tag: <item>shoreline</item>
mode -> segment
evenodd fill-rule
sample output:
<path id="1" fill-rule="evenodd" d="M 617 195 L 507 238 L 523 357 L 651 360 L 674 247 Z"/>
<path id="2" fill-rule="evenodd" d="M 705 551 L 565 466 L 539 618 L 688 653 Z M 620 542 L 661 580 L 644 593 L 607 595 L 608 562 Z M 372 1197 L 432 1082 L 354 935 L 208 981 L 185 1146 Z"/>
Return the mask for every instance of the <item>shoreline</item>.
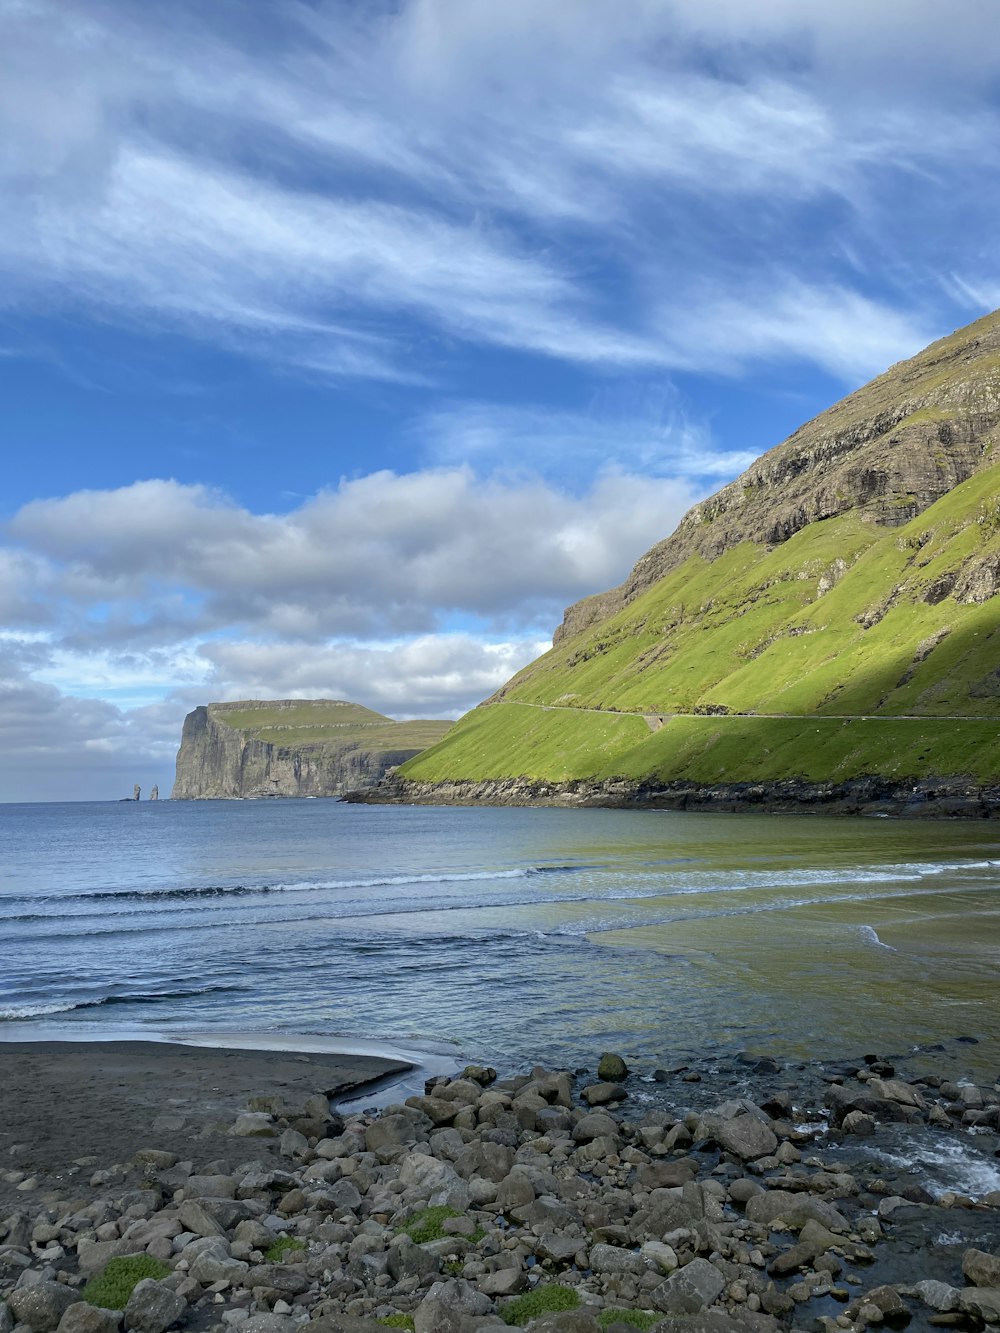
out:
<path id="1" fill-rule="evenodd" d="M 947 1323 L 969 1331 L 1000 1318 L 1000 1082 L 971 1083 L 960 1073 L 969 1037 L 904 1055 L 803 1063 L 747 1053 L 639 1073 L 614 1054 L 573 1073 L 538 1066 L 503 1078 L 479 1065 L 430 1077 L 425 1087 L 378 1110 L 331 1110 L 325 1094 L 399 1074 L 374 1056 L 143 1042 L 13 1042 L 1 1044 L 0 1326 L 30 1333 L 117 1333 L 102 1315 L 79 1308 L 83 1284 L 113 1258 L 142 1254 L 162 1266 L 126 1308 L 124 1326 L 140 1333 L 234 1333 L 247 1322 L 247 1333 L 377 1333 L 383 1319 L 427 1333 L 523 1328 L 529 1333 L 597 1333 L 615 1327 L 614 1310 L 645 1311 L 653 1333 L 862 1329 L 909 1318 L 912 1333 Z M 570 1323 L 534 1319 L 532 1296 L 555 1283 L 577 1306 Z M 268 1251 L 280 1235 L 293 1247 L 276 1256 Z M 28 1136 L 9 1145 L 12 1124 Z"/>
<path id="2" fill-rule="evenodd" d="M 683 811 L 695 813 L 750 813 L 809 814 L 833 816 L 979 820 L 1000 818 L 1000 785 L 979 785 L 961 777 L 898 779 L 870 776 L 839 782 L 814 782 L 801 779 L 774 781 L 699 784 L 684 780 L 670 781 L 611 779 L 599 783 L 581 778 L 562 782 L 523 778 L 421 782 L 390 775 L 374 787 L 346 793 L 339 799 L 348 804 L 471 806 L 478 805 Z"/>
<path id="3" fill-rule="evenodd" d="M 120 1160 L 155 1142 L 168 1151 L 189 1154 L 194 1141 L 200 1153 L 223 1155 L 233 1149 L 227 1126 L 253 1096 L 272 1096 L 294 1101 L 318 1095 L 347 1113 L 421 1090 L 425 1079 L 455 1071 L 455 1060 L 372 1042 L 245 1033 L 122 1034 L 113 1038 L 93 1033 L 40 1032 L 23 1029 L 0 1036 L 0 1166 L 16 1165 L 57 1178 L 80 1174 L 75 1159 Z M 0 1200 L 10 1193 L 0 1181 Z"/>

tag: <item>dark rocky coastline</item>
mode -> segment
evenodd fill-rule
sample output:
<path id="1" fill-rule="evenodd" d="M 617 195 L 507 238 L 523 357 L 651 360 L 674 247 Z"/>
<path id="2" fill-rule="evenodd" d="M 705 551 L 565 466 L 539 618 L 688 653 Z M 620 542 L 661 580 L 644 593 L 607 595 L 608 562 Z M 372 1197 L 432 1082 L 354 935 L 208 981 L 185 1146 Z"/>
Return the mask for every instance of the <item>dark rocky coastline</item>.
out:
<path id="1" fill-rule="evenodd" d="M 321 1087 L 261 1093 L 222 1125 L 190 1121 L 188 1141 L 163 1148 L 151 1118 L 147 1144 L 107 1159 L 76 1155 L 73 1101 L 65 1105 L 65 1169 L 32 1167 L 32 1144 L 10 1145 L 0 1175 L 0 1328 L 6 1333 L 164 1333 L 168 1328 L 226 1333 L 377 1333 L 384 1327 L 412 1327 L 419 1333 L 469 1333 L 511 1327 L 546 1333 L 626 1333 L 638 1327 L 662 1333 L 768 1333 L 889 1327 L 978 1329 L 1000 1320 L 1000 1087 L 963 1078 L 963 1047 L 957 1043 L 894 1062 L 871 1054 L 856 1062 L 788 1066 L 765 1056 L 631 1073 L 620 1056 L 604 1056 L 595 1072 L 536 1069 L 501 1080 L 482 1066 L 430 1080 L 424 1093 L 374 1111 L 339 1114 Z M 81 1299 L 85 1285 L 111 1263 L 155 1266 L 116 1312 Z M 929 1171 L 930 1161 L 951 1163 L 952 1185 Z"/>
<path id="2" fill-rule="evenodd" d="M 597 783 L 581 780 L 561 783 L 522 778 L 480 781 L 416 782 L 391 774 L 373 788 L 346 793 L 341 799 L 353 803 L 388 804 L 551 806 L 751 813 L 807 813 L 831 815 L 982 819 L 1000 817 L 1000 785 L 980 786 L 960 777 L 891 780 L 873 776 L 842 782 L 811 782 L 801 779 L 776 782 L 738 782 L 701 785 L 683 781 L 661 783 L 620 779 Z"/>

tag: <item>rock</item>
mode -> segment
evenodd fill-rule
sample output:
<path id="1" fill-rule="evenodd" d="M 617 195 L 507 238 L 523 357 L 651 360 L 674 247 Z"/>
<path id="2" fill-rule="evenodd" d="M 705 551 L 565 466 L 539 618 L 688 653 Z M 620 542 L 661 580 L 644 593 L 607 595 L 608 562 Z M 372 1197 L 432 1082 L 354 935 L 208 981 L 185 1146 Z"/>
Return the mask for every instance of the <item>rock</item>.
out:
<path id="1" fill-rule="evenodd" d="M 771 1128 L 749 1113 L 712 1123 L 712 1135 L 723 1149 L 746 1161 L 773 1154 L 779 1142 Z"/>
<path id="2" fill-rule="evenodd" d="M 778 1333 L 780 1327 L 776 1320 L 767 1315 L 741 1310 L 739 1316 L 732 1316 L 716 1309 L 709 1309 L 700 1313 L 664 1320 L 655 1325 L 651 1333 Z"/>
<path id="3" fill-rule="evenodd" d="M 187 1303 L 184 1297 L 155 1279 L 145 1279 L 136 1284 L 127 1303 L 124 1314 L 125 1326 L 140 1333 L 162 1333 L 180 1320 L 187 1310 Z"/>
<path id="4" fill-rule="evenodd" d="M 1000 1288 L 1000 1255 L 991 1254 L 977 1249 L 970 1249 L 965 1252 L 962 1262 L 962 1271 L 968 1282 L 977 1287 L 990 1288 Z"/>
<path id="5" fill-rule="evenodd" d="M 67 1307 L 61 1318 L 57 1333 L 117 1333 L 122 1324 L 123 1316 L 121 1312 L 99 1308 L 81 1300 Z"/>
<path id="6" fill-rule="evenodd" d="M 583 1309 L 551 1313 L 531 1321 L 528 1326 L 529 1333 L 600 1333 L 600 1327 L 594 1315 Z"/>
<path id="7" fill-rule="evenodd" d="M 406 1099 L 406 1105 L 414 1108 L 425 1114 L 437 1126 L 447 1125 L 451 1123 L 461 1108 L 458 1102 L 435 1096 L 413 1096 Z"/>
<path id="8" fill-rule="evenodd" d="M 527 1279 L 523 1270 L 519 1267 L 508 1267 L 485 1275 L 479 1279 L 478 1284 L 480 1291 L 492 1298 L 500 1298 L 512 1296 L 524 1290 L 527 1284 Z"/>
<path id="9" fill-rule="evenodd" d="M 336 1211 L 357 1211 L 361 1204 L 362 1196 L 356 1184 L 349 1178 L 343 1178 L 330 1186 L 326 1192 L 326 1198 Z"/>
<path id="10" fill-rule="evenodd" d="M 303 1326 L 287 1316 L 276 1314 L 261 1314 L 250 1317 L 239 1326 L 242 1333 L 294 1333 Z"/>
<path id="11" fill-rule="evenodd" d="M 643 1257 L 655 1270 L 664 1275 L 672 1273 L 679 1265 L 675 1250 L 668 1244 L 658 1241 L 648 1241 L 641 1246 L 641 1253 Z"/>
<path id="12" fill-rule="evenodd" d="M 449 1162 L 440 1161 L 424 1152 L 408 1153 L 400 1163 L 399 1176 L 400 1184 L 421 1198 L 426 1198 L 434 1204 L 448 1204 L 460 1211 L 467 1207 L 469 1187 Z"/>
<path id="13" fill-rule="evenodd" d="M 467 1317 L 492 1313 L 494 1307 L 489 1298 L 462 1278 L 434 1283 L 414 1313 L 415 1333 L 462 1333 L 462 1323 Z"/>
<path id="14" fill-rule="evenodd" d="M 11 1312 L 8 1305 L 4 1301 L 0 1301 L 0 1333 L 11 1333 L 15 1325 L 14 1317 Z"/>
<path id="15" fill-rule="evenodd" d="M 279 1147 L 281 1155 L 292 1159 L 301 1160 L 309 1154 L 309 1144 L 306 1136 L 291 1127 L 282 1132 Z"/>
<path id="16" fill-rule="evenodd" d="M 239 1137 L 277 1137 L 278 1133 L 271 1115 L 265 1112 L 246 1112 L 239 1115 L 229 1132 L 233 1135 Z"/>
<path id="17" fill-rule="evenodd" d="M 898 1080 L 885 1080 L 878 1078 L 871 1078 L 868 1083 L 868 1088 L 879 1098 L 893 1101 L 903 1105 L 926 1110 L 927 1103 L 923 1096 L 908 1084 Z"/>
<path id="18" fill-rule="evenodd" d="M 565 1264 L 571 1261 L 579 1249 L 583 1248 L 583 1243 L 579 1238 L 553 1233 L 546 1233 L 535 1242 L 535 1253 L 539 1258 L 550 1260 L 558 1264 Z"/>
<path id="19" fill-rule="evenodd" d="M 874 1306 L 881 1318 L 875 1322 L 886 1321 L 894 1325 L 908 1322 L 910 1317 L 909 1309 L 896 1289 L 890 1285 L 883 1285 L 868 1291 L 863 1299 L 865 1305 Z"/>
<path id="20" fill-rule="evenodd" d="M 408 1236 L 404 1234 L 394 1239 L 388 1250 L 388 1272 L 396 1283 L 412 1277 L 421 1281 L 429 1275 L 439 1273 L 441 1268 L 441 1259 L 417 1244 Z"/>
<path id="21" fill-rule="evenodd" d="M 298 1329 L 306 1333 L 384 1333 L 385 1326 L 375 1319 L 343 1314 L 325 1316 L 303 1325 L 289 1321 L 292 1331 Z"/>
<path id="22" fill-rule="evenodd" d="M 679 1188 L 695 1177 L 696 1169 L 688 1160 L 660 1161 L 645 1163 L 638 1167 L 636 1177 L 639 1184 L 650 1190 Z"/>
<path id="23" fill-rule="evenodd" d="M 682 1268 L 676 1270 L 662 1283 L 651 1292 L 651 1299 L 656 1307 L 671 1315 L 698 1313 L 715 1302 L 724 1290 L 726 1283 L 722 1274 L 712 1263 L 696 1257 Z"/>
<path id="24" fill-rule="evenodd" d="M 193 1200 L 186 1200 L 181 1204 L 178 1216 L 185 1230 L 205 1238 L 224 1235 L 224 1227 L 211 1215 L 202 1202 L 197 1202 Z"/>
<path id="25" fill-rule="evenodd" d="M 600 1082 L 583 1088 L 581 1094 L 584 1100 L 591 1106 L 605 1105 L 627 1099 L 628 1093 L 620 1084 L 612 1082 Z"/>
<path id="26" fill-rule="evenodd" d="M 809 1244 L 800 1243 L 779 1254 L 768 1264 L 767 1272 L 776 1277 L 783 1277 L 809 1265 L 815 1256 L 815 1252 Z"/>
<path id="27" fill-rule="evenodd" d="M 251 1266 L 242 1273 L 235 1275 L 243 1286 L 247 1288 L 263 1287 L 280 1292 L 286 1296 L 294 1296 L 300 1294 L 309 1288 L 310 1283 L 301 1266 L 277 1263 L 265 1263 Z"/>
<path id="28" fill-rule="evenodd" d="M 211 1175 L 193 1175 L 186 1178 L 183 1186 L 185 1197 L 189 1199 L 198 1198 L 211 1198 L 231 1200 L 236 1197 L 236 1181 L 231 1175 L 213 1174 Z"/>
<path id="29" fill-rule="evenodd" d="M 799 1230 L 810 1220 L 815 1220 L 832 1232 L 845 1233 L 850 1230 L 849 1222 L 833 1205 L 812 1197 L 778 1190 L 772 1190 L 751 1198 L 746 1204 L 746 1215 L 749 1220 L 769 1225 L 781 1218 L 793 1229 Z"/>
<path id="30" fill-rule="evenodd" d="M 605 1137 L 617 1139 L 618 1135 L 618 1124 L 609 1116 L 598 1111 L 582 1116 L 575 1125 L 573 1131 L 573 1138 L 578 1143 L 587 1143 L 599 1138 Z"/>
<path id="31" fill-rule="evenodd" d="M 42 1281 L 31 1286 L 17 1287 L 7 1294 L 7 1302 L 17 1322 L 27 1325 L 34 1333 L 52 1333 L 58 1326 L 63 1315 L 70 1305 L 78 1302 L 79 1294 L 74 1289 L 52 1281 Z"/>
<path id="32" fill-rule="evenodd" d="M 594 1244 L 589 1251 L 590 1266 L 595 1272 L 603 1274 L 619 1274 L 624 1273 L 641 1274 L 645 1271 L 646 1266 L 640 1253 L 607 1244 Z"/>
<path id="33" fill-rule="evenodd" d="M 629 1071 L 622 1057 L 614 1053 L 604 1053 L 600 1058 L 597 1070 L 598 1078 L 604 1082 L 619 1083 L 628 1076 Z"/>
<path id="34" fill-rule="evenodd" d="M 206 1286 L 218 1281 L 232 1281 L 239 1278 L 248 1271 L 249 1265 L 226 1254 L 211 1250 L 204 1250 L 195 1257 L 190 1265 L 189 1274 L 196 1281 Z"/>
<path id="35" fill-rule="evenodd" d="M 80 1241 L 77 1250 L 77 1260 L 80 1271 L 88 1276 L 103 1269 L 110 1259 L 141 1253 L 145 1248 L 145 1243 L 139 1240 L 127 1239 L 113 1241 Z"/>
<path id="36" fill-rule="evenodd" d="M 417 1136 L 416 1123 L 409 1117 L 402 1114 L 393 1114 L 379 1118 L 367 1127 L 365 1132 L 366 1144 L 369 1151 L 376 1152 L 382 1149 L 416 1142 Z"/>
<path id="37" fill-rule="evenodd" d="M 742 1177 L 731 1183 L 728 1191 L 730 1199 L 736 1204 L 745 1205 L 752 1198 L 765 1192 L 763 1188 L 758 1182 Z"/>
<path id="38" fill-rule="evenodd" d="M 135 1153 L 133 1160 L 137 1165 L 150 1167 L 157 1171 L 166 1170 L 176 1165 L 179 1160 L 177 1154 L 152 1148 L 144 1148 Z"/>
<path id="39" fill-rule="evenodd" d="M 955 1288 L 943 1282 L 932 1280 L 923 1280 L 916 1283 L 912 1289 L 914 1293 L 924 1304 L 940 1313 L 946 1313 L 957 1310 L 960 1291 Z"/>
<path id="40" fill-rule="evenodd" d="M 960 1290 L 958 1308 L 964 1313 L 973 1315 L 987 1324 L 1000 1324 L 1000 1290 L 993 1288 L 983 1288 L 973 1287 Z"/>

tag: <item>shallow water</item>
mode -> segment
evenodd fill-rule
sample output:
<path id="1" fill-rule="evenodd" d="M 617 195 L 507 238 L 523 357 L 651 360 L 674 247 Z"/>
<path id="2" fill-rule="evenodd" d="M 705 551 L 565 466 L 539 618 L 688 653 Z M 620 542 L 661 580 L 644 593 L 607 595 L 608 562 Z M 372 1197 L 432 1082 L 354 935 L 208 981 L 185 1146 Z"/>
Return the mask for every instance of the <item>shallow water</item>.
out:
<path id="1" fill-rule="evenodd" d="M 243 1031 L 452 1043 L 465 1056 L 509 1063 L 538 1059 L 578 1065 L 610 1046 L 648 1065 L 751 1048 L 801 1058 L 890 1053 L 970 1034 L 980 1041 L 960 1048 L 970 1075 L 993 1078 L 1000 1066 L 995 1000 L 1000 921 L 1000 828 L 989 824 L 649 812 L 371 807 L 300 801 L 0 806 L 0 1036 Z"/>

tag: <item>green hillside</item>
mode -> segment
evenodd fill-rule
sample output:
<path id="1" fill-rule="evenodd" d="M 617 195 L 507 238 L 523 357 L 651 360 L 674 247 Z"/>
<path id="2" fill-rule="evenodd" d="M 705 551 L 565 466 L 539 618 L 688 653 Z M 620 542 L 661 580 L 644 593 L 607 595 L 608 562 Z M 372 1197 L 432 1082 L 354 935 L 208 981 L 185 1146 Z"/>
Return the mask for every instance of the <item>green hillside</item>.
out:
<path id="1" fill-rule="evenodd" d="M 431 720 L 397 721 L 356 703 L 333 700 L 298 700 L 294 701 L 246 701 L 238 703 L 209 705 L 217 722 L 243 733 L 248 738 L 288 748 L 331 744 L 337 747 L 357 742 L 372 751 L 386 750 L 422 749 L 439 741 L 451 726 L 451 722 Z"/>
<path id="2" fill-rule="evenodd" d="M 444 741 L 402 766 L 400 776 L 422 782 L 525 778 L 553 781 L 624 778 L 705 782 L 964 775 L 977 782 L 1000 780 L 1000 465 L 992 462 L 1000 409 L 1000 318 L 991 316 L 879 379 L 794 436 L 796 520 L 783 541 L 767 525 L 777 506 L 788 501 L 790 441 L 763 457 L 743 477 L 686 516 L 675 536 L 646 556 L 623 586 L 572 608 L 553 649 L 457 724 Z M 917 378 L 926 397 L 900 419 L 892 385 L 906 386 L 908 408 Z M 838 511 L 825 500 L 834 469 L 850 494 Z"/>

